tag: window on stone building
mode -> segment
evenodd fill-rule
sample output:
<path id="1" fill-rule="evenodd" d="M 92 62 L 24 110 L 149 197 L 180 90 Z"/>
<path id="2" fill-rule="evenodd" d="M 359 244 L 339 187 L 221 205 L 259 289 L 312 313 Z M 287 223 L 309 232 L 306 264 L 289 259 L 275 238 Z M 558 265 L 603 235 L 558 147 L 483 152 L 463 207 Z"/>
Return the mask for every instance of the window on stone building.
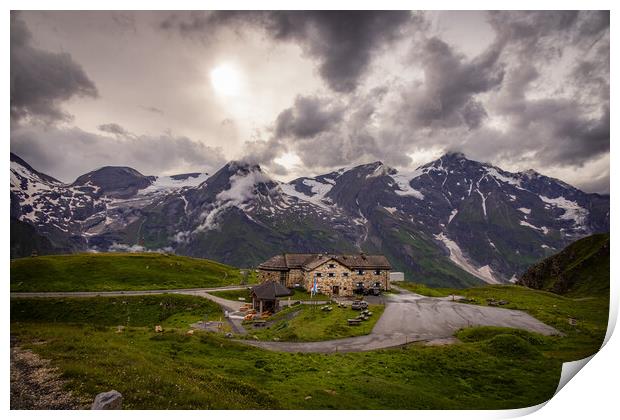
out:
<path id="1" fill-rule="evenodd" d="M 342 275 L 344 277 L 348 277 L 349 273 L 347 272 L 343 272 Z"/>
<path id="2" fill-rule="evenodd" d="M 335 273 L 331 272 L 329 274 L 328 272 L 328 277 L 334 277 L 335 275 Z"/>
<path id="3" fill-rule="evenodd" d="M 328 268 L 335 268 L 335 264 L 331 263 L 329 265 L 328 263 Z"/>
<path id="4" fill-rule="evenodd" d="M 316 273 L 315 274 L 316 277 L 321 277 L 322 275 L 322 273 L 318 272 Z"/>
<path id="5" fill-rule="evenodd" d="M 374 273 L 376 275 L 380 275 L 381 274 L 381 270 L 375 270 Z"/>
<path id="6" fill-rule="evenodd" d="M 358 270 L 357 269 L 357 273 L 358 275 L 362 275 L 364 274 L 364 270 L 360 270 L 362 269 Z"/>

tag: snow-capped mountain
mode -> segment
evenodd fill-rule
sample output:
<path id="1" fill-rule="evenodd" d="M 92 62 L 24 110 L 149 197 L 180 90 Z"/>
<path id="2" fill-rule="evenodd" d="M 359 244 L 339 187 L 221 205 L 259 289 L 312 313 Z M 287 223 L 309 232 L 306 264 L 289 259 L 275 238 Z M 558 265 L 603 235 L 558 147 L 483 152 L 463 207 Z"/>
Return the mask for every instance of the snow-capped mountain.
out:
<path id="1" fill-rule="evenodd" d="M 362 251 L 386 254 L 396 270 L 407 272 L 408 279 L 426 284 L 463 286 L 485 282 L 498 283 L 512 281 L 532 263 L 555 252 L 574 240 L 591 233 L 609 231 L 609 196 L 585 193 L 558 180 L 530 171 L 514 173 L 452 153 L 409 172 L 398 171 L 379 162 L 347 168 L 315 177 L 303 177 L 287 183 L 272 180 L 259 166 L 241 162 L 230 162 L 214 174 L 187 174 L 164 177 L 145 176 L 130 168 L 106 167 L 81 176 L 73 184 L 64 184 L 35 170 L 17 156 L 11 154 L 11 218 L 31 225 L 60 250 L 96 250 L 149 249 L 210 258 L 239 266 L 252 266 L 279 252 L 351 252 Z"/>

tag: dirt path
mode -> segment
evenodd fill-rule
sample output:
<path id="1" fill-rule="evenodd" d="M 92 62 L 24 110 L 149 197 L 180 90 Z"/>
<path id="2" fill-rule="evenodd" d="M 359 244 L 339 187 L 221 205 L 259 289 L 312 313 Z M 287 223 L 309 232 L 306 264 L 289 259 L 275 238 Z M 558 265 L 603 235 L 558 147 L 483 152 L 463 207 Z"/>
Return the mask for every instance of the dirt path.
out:
<path id="1" fill-rule="evenodd" d="M 48 360 L 42 359 L 35 353 L 12 342 L 11 346 L 10 367 L 10 410 L 51 410 L 86 409 L 90 408 L 89 401 L 85 401 L 78 398 L 63 388 L 66 382 L 61 379 L 57 368 L 53 368 Z"/>

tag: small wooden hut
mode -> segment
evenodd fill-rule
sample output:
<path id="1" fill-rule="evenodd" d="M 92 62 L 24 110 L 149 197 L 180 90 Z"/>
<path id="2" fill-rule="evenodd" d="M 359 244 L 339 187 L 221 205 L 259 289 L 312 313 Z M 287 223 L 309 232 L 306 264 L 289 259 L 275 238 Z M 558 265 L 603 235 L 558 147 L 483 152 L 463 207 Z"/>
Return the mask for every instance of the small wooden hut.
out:
<path id="1" fill-rule="evenodd" d="M 291 296 L 293 292 L 279 283 L 274 281 L 265 281 L 259 285 L 252 287 L 251 292 L 253 308 L 260 313 L 267 311 L 275 313 L 279 308 L 279 297 Z"/>

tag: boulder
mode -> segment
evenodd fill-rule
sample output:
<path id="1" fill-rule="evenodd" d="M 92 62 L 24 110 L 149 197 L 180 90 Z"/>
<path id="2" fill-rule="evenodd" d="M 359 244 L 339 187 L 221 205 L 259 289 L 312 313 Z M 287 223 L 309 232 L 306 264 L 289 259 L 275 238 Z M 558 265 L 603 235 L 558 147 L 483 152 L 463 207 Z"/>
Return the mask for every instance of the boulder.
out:
<path id="1" fill-rule="evenodd" d="M 112 390 L 107 392 L 101 393 L 96 396 L 94 401 L 91 407 L 92 410 L 118 410 L 122 409 L 122 402 L 123 398 L 121 393 L 115 390 Z"/>

